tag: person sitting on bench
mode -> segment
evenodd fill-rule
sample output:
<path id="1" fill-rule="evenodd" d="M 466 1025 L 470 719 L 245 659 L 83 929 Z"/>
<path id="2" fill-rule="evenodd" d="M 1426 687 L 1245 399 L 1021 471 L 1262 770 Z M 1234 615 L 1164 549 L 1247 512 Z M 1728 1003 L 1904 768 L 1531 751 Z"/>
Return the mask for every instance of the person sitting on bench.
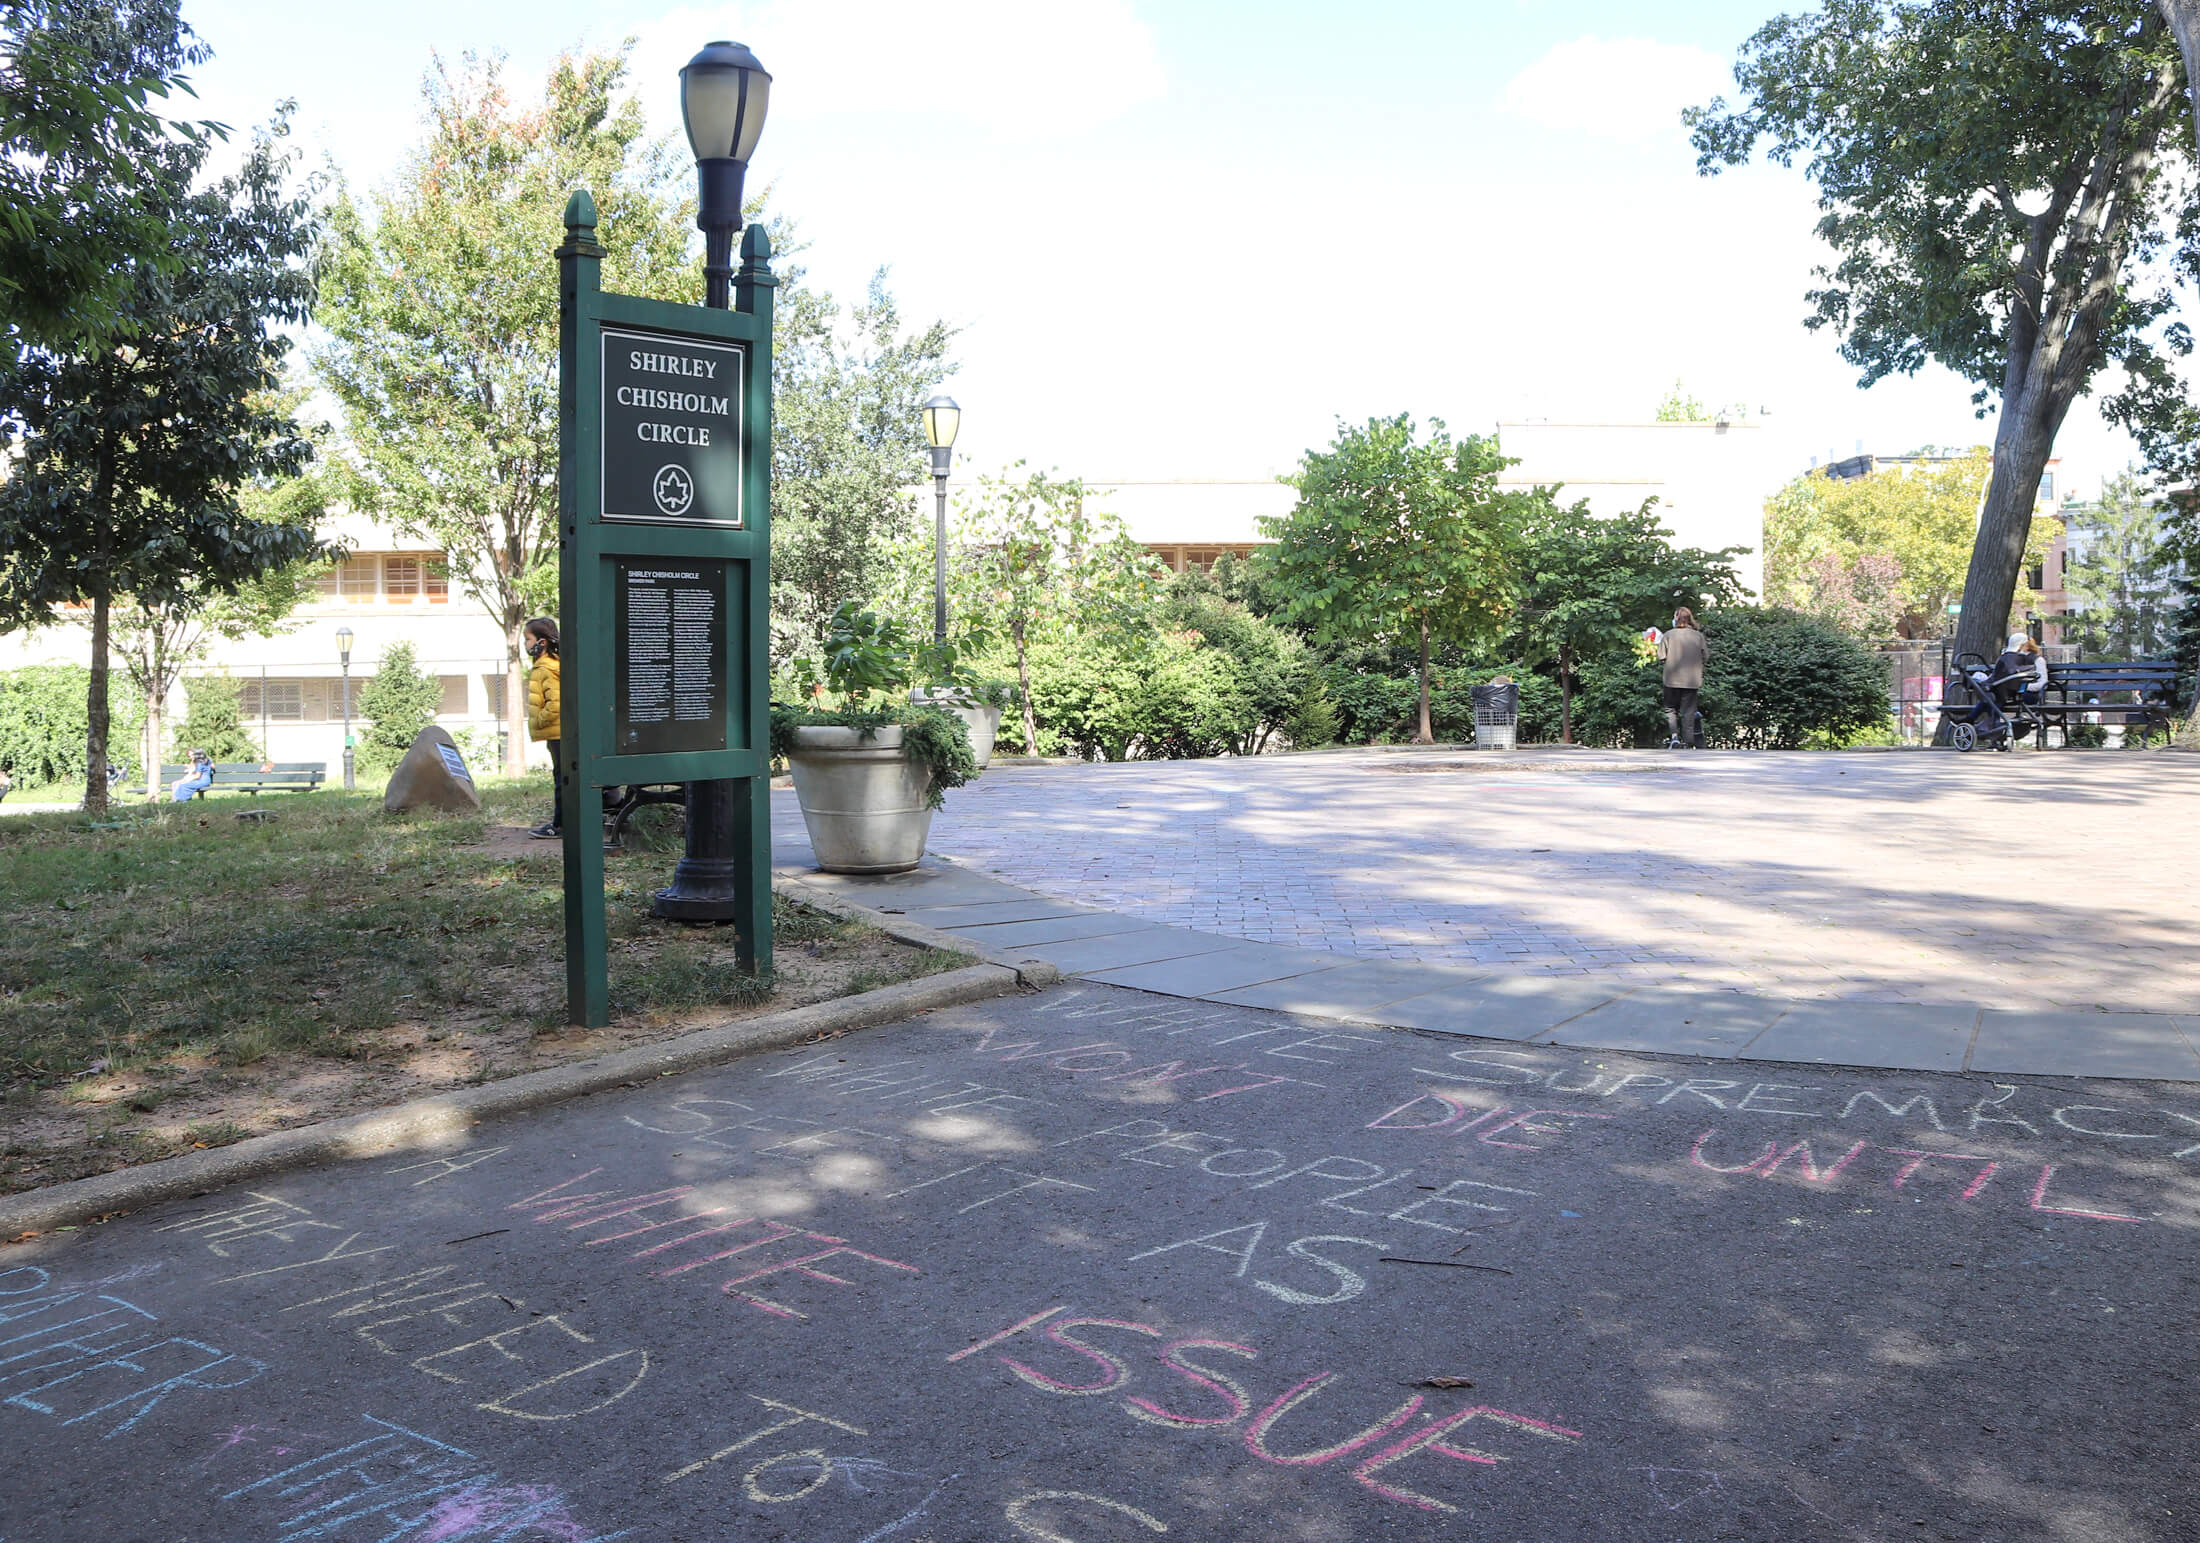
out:
<path id="1" fill-rule="evenodd" d="M 2020 632 L 2009 635 L 2005 652 L 1996 659 L 1993 672 L 1997 700 L 2004 707 L 2017 704 L 2037 705 L 2042 701 L 2049 674 L 2048 661 L 2037 643 L 2026 634 Z"/>
<path id="2" fill-rule="evenodd" d="M 186 775 L 175 783 L 172 796 L 176 803 L 186 802 L 209 787 L 214 779 L 214 769 L 209 752 L 202 748 L 193 748 L 188 752 L 190 765 Z"/>

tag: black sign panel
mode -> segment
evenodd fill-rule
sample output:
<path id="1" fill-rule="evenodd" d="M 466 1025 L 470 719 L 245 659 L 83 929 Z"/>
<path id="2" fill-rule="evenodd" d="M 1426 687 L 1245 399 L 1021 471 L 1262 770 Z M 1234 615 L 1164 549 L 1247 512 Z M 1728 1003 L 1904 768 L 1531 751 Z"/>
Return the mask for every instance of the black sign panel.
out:
<path id="1" fill-rule="evenodd" d="M 635 558 L 615 562 L 616 607 L 614 755 L 725 750 L 727 742 L 728 561 L 684 558 Z"/>
<path id="2" fill-rule="evenodd" d="M 743 469 L 741 418 L 747 353 L 742 345 L 607 328 L 601 329 L 604 444 L 602 518 L 741 528 Z"/>

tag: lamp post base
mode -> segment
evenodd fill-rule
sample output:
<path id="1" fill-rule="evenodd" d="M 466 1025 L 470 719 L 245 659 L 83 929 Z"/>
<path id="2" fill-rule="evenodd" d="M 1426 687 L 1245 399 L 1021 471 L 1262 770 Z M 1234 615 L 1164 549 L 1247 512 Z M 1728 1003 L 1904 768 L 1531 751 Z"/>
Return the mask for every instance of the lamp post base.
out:
<path id="1" fill-rule="evenodd" d="M 729 922 L 736 919 L 739 883 L 744 865 L 735 851 L 734 829 L 736 782 L 730 779 L 689 782 L 685 801 L 686 851 L 674 872 L 672 884 L 654 895 L 651 913 L 662 919 L 699 923 Z"/>

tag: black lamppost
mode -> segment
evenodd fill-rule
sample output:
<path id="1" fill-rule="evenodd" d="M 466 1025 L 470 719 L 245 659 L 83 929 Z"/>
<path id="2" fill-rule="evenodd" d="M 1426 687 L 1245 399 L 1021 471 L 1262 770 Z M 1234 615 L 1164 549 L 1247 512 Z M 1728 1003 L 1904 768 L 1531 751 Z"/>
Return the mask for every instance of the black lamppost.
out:
<path id="1" fill-rule="evenodd" d="M 959 429 L 960 408 L 951 396 L 935 395 L 924 404 L 922 412 L 925 434 L 929 448 L 936 500 L 935 561 L 935 642 L 944 643 L 947 629 L 946 581 L 947 565 L 947 491 L 953 445 Z"/>
<path id="2" fill-rule="evenodd" d="M 344 789 L 352 792 L 355 787 L 355 759 L 352 735 L 348 680 L 349 662 L 354 634 L 348 626 L 339 627 L 336 635 L 339 647 L 342 676 L 343 766 Z M 265 698 L 265 689 L 263 684 L 263 705 Z"/>
<path id="3" fill-rule="evenodd" d="M 771 78 L 744 44 L 716 40 L 706 45 L 680 72 L 683 120 L 698 170 L 698 226 L 705 235 L 706 306 L 730 309 L 734 238 L 742 224 L 742 193 L 747 163 L 761 135 L 767 112 Z M 689 781 L 685 796 L 685 851 L 669 887 L 655 894 L 652 909 L 658 917 L 691 922 L 733 921 L 741 866 L 736 854 L 737 783 L 731 779 Z"/>

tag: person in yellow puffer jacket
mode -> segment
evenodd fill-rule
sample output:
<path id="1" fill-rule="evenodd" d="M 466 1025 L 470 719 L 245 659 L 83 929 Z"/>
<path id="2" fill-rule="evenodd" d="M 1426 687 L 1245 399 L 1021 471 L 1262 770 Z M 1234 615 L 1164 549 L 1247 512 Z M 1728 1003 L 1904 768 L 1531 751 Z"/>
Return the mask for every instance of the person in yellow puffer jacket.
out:
<path id="1" fill-rule="evenodd" d="M 552 766 L 554 799 L 551 818 L 529 832 L 539 839 L 562 839 L 562 706 L 558 624 L 550 617 L 537 617 L 525 623 L 526 648 L 532 663 L 528 679 L 528 720 L 530 739 L 545 742 Z"/>

